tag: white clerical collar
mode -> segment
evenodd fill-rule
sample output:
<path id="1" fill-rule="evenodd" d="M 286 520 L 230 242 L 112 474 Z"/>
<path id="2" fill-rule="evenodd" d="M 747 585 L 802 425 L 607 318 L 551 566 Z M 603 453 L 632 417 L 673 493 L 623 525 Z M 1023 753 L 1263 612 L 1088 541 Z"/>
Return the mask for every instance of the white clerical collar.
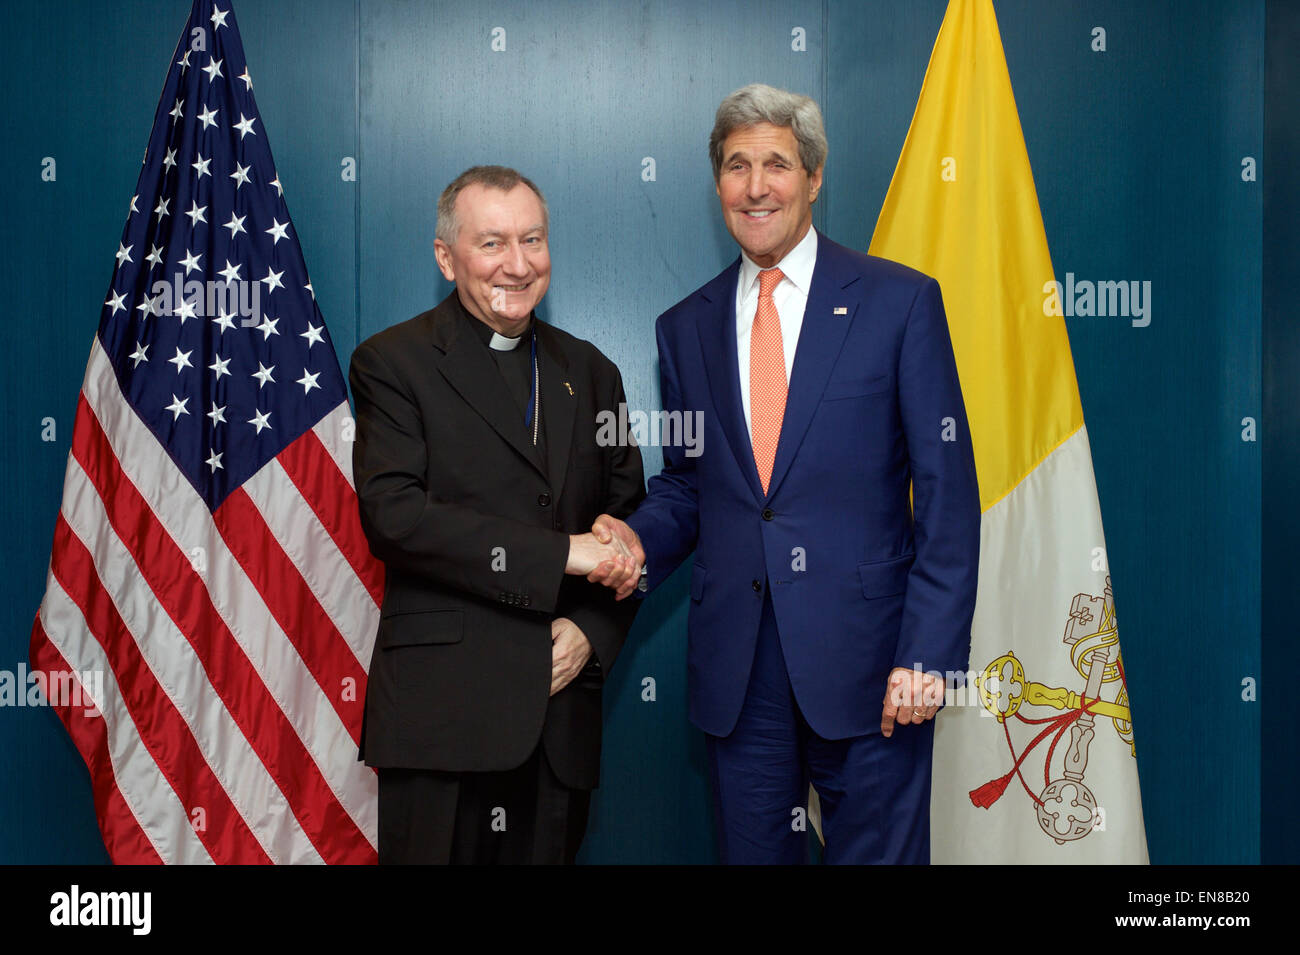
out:
<path id="1" fill-rule="evenodd" d="M 497 332 L 493 331 L 489 344 L 490 349 L 501 351 L 513 351 L 521 342 L 523 336 L 512 338 L 501 335 Z"/>
<path id="2" fill-rule="evenodd" d="M 775 267 L 781 269 L 785 279 L 791 282 L 805 295 L 809 294 L 816 259 L 817 239 L 816 229 L 810 226 L 806 234 Z M 763 270 L 742 250 L 739 283 L 742 294 L 757 285 L 759 272 Z"/>

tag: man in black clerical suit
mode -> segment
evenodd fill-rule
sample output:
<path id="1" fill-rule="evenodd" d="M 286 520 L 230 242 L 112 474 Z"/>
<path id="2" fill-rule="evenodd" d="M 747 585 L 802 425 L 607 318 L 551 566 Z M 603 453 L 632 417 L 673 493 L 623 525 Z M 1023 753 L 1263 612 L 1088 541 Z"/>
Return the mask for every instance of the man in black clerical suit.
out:
<path id="1" fill-rule="evenodd" d="M 379 772 L 379 862 L 573 862 L 585 830 L 590 792 L 598 784 L 602 685 L 636 612 L 636 601 L 617 602 L 610 591 L 582 578 L 599 566 L 640 573 L 626 554 L 583 533 L 601 513 L 625 518 L 644 497 L 642 462 L 636 446 L 599 446 L 596 417 L 626 401 L 618 368 L 592 345 L 539 320 L 533 312 L 549 285 L 546 205 L 536 185 L 513 170 L 488 165 L 469 169 L 449 185 L 439 200 L 435 250 L 439 268 L 456 289 L 437 307 L 367 339 L 352 356 L 350 379 L 358 416 L 354 466 L 362 523 L 373 553 L 386 564 L 387 581 L 366 696 L 360 756 Z"/>

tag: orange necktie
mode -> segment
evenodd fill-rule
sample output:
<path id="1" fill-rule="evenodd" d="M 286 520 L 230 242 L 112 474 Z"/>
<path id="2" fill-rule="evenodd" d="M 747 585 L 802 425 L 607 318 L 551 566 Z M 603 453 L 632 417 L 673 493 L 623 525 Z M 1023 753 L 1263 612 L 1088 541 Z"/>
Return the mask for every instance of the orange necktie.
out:
<path id="1" fill-rule="evenodd" d="M 751 432 L 754 457 L 763 490 L 766 495 L 770 481 L 788 392 L 785 360 L 780 321 L 772 294 L 784 275 L 779 269 L 768 269 L 759 272 L 760 291 L 750 339 L 750 388 Z"/>

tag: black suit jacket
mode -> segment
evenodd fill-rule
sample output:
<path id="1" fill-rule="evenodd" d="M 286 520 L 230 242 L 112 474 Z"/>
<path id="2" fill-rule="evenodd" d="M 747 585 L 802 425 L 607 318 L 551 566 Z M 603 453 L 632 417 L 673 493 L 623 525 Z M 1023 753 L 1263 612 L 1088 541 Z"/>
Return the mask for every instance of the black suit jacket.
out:
<path id="1" fill-rule="evenodd" d="M 521 766 L 542 739 L 555 775 L 571 788 L 591 789 L 598 784 L 603 674 L 609 673 L 636 611 L 637 600 L 615 601 L 607 589 L 564 574 L 570 533 L 585 533 L 599 513 L 628 516 L 645 495 L 639 449 L 597 445 L 598 412 L 616 411 L 625 398 L 619 369 L 590 344 L 536 319 L 542 420 L 546 430 L 546 459 L 542 458 L 498 370 L 454 291 L 437 307 L 363 341 L 352 356 L 350 378 L 357 414 L 354 469 L 363 527 L 373 553 L 387 565 L 385 592 L 366 694 L 360 756 L 371 766 L 493 772 Z M 590 666 L 559 694 L 549 698 L 552 619 L 571 618 L 589 639 L 600 668 Z"/>

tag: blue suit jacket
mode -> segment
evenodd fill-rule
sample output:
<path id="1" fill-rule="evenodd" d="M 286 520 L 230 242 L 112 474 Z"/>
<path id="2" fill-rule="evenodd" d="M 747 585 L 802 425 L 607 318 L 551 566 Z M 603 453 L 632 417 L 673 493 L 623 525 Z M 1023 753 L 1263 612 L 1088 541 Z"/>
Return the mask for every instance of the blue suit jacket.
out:
<path id="1" fill-rule="evenodd" d="M 682 446 L 664 446 L 664 471 L 649 481 L 649 496 L 628 521 L 644 542 L 649 589 L 656 587 L 694 550 L 689 617 L 689 708 L 691 720 L 708 734 L 728 735 L 736 723 L 745 697 L 765 590 L 769 589 L 791 683 L 803 715 L 815 733 L 832 740 L 878 732 L 888 672 L 895 667 L 966 671 L 976 590 L 980 525 L 979 497 L 969 431 L 938 283 L 917 271 L 840 246 L 819 233 L 816 262 L 797 348 L 769 492 L 761 489 L 740 399 L 734 307 L 740 260 L 660 316 L 656 326 L 663 410 L 702 414 L 703 442 L 694 458 Z"/>

